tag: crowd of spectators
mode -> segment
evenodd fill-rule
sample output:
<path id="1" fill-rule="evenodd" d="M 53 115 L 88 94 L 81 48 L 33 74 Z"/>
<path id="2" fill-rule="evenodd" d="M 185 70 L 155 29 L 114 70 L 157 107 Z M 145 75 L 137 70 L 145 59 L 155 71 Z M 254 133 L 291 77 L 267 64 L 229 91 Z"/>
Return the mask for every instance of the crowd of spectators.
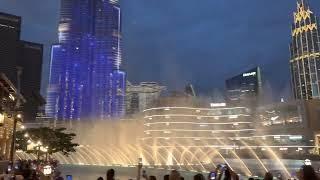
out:
<path id="1" fill-rule="evenodd" d="M 218 166 L 215 170 L 206 175 L 200 173 L 193 176 L 193 180 L 238 180 L 240 179 L 239 175 L 232 170 L 232 169 L 227 166 Z M 288 180 L 320 180 L 319 176 L 318 175 L 312 166 L 308 165 L 303 165 L 299 170 L 296 175 L 296 177 L 292 177 Z M 142 170 L 142 165 L 138 165 L 138 171 L 136 180 L 154 180 L 158 179 L 156 177 L 152 175 L 148 176 L 145 170 Z M 180 173 L 176 170 L 172 170 L 171 173 L 163 176 L 163 180 L 184 180 L 184 176 L 183 178 Z M 267 172 L 264 177 L 263 180 L 275 180 L 273 179 L 282 180 L 287 180 L 280 177 L 274 177 L 274 176 L 271 172 Z M 109 169 L 106 174 L 106 180 L 115 180 L 115 174 L 116 176 L 114 169 Z M 246 179 L 251 180 L 261 180 L 253 177 L 249 177 Z M 96 180 L 104 180 L 104 177 L 100 177 Z M 131 180 L 133 179 L 128 179 Z"/>

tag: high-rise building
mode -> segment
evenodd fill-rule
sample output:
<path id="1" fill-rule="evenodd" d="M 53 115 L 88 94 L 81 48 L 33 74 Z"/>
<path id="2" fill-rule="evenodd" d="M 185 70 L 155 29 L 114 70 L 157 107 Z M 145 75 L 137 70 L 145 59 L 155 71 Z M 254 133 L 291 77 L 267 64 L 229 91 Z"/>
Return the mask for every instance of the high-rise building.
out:
<path id="1" fill-rule="evenodd" d="M 0 13 L 0 57 L 1 61 L 0 68 L 0 73 L 3 73 L 13 85 L 15 88 L 19 89 L 21 94 L 25 97 L 26 103 L 22 104 L 22 110 L 24 117 L 24 121 L 34 121 L 36 117 L 36 113 L 40 105 L 45 103 L 40 94 L 42 63 L 43 49 L 42 45 L 30 42 L 20 40 L 21 22 L 21 17 L 9 14 L 4 13 Z M 18 83 L 18 68 L 20 73 L 20 83 Z"/>
<path id="2" fill-rule="evenodd" d="M 38 108 L 44 104 L 44 99 L 40 96 L 41 80 L 42 65 L 43 51 L 43 46 L 44 45 L 25 41 L 20 41 L 19 55 L 18 62 L 18 66 L 20 66 L 22 71 L 20 79 L 21 79 L 20 85 L 21 87 L 21 94 L 25 97 L 26 101 L 22 108 L 24 113 L 24 120 L 29 122 L 35 120 L 38 110 Z"/>
<path id="3" fill-rule="evenodd" d="M 59 29 L 59 43 L 52 46 L 49 82 L 46 111 L 47 115 L 53 117 L 57 120 L 104 119 L 122 117 L 125 111 L 124 101 L 125 93 L 125 74 L 120 68 L 122 58 L 121 49 L 121 11 L 117 0 L 61 0 L 61 7 Z"/>
<path id="4" fill-rule="evenodd" d="M 320 98 L 319 92 L 320 76 L 320 52 L 319 27 L 318 20 L 315 14 L 311 11 L 309 6 L 306 0 L 298 0 L 297 5 L 297 9 L 294 15 L 294 22 L 292 25 L 292 40 L 290 45 L 290 49 L 291 55 L 290 62 L 292 85 L 293 91 L 295 99 L 301 100 L 318 99 Z"/>
<path id="5" fill-rule="evenodd" d="M 245 105 L 243 104 L 250 105 L 256 105 L 256 104 L 261 96 L 262 90 L 262 85 L 260 68 L 258 67 L 254 67 L 256 68 L 251 69 L 231 78 L 226 80 L 226 99 L 228 104 L 233 105 L 240 105 L 238 104 Z"/>
<path id="6" fill-rule="evenodd" d="M 16 67 L 17 63 L 17 58 L 18 53 L 16 53 L 18 50 L 19 46 L 21 23 L 21 17 L 9 14 L 4 13 L 0 13 L 0 57 L 1 61 L 0 66 L 0 72 L 4 73 L 10 80 L 12 83 L 16 84 L 17 76 L 17 71 Z"/>
<path id="7" fill-rule="evenodd" d="M 138 85 L 133 85 L 129 82 L 127 82 L 127 87 L 126 106 L 126 114 L 128 115 L 132 115 L 136 113 L 141 112 L 146 109 L 150 108 L 153 106 L 160 96 L 162 91 L 163 91 L 167 88 L 159 85 L 155 82 L 142 82 Z"/>

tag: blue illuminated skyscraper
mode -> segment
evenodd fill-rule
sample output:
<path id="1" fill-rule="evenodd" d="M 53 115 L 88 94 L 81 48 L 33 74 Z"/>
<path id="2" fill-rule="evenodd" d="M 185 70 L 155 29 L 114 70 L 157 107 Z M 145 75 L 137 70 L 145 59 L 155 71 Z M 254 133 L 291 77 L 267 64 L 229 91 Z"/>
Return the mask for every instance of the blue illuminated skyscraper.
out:
<path id="1" fill-rule="evenodd" d="M 50 78 L 48 90 L 46 111 L 47 115 L 59 120 L 102 119 L 116 118 L 124 115 L 125 78 L 125 74 L 120 68 L 122 56 L 121 51 L 121 11 L 117 0 L 61 0 L 61 7 L 59 29 L 59 43 L 52 46 L 50 69 Z"/>

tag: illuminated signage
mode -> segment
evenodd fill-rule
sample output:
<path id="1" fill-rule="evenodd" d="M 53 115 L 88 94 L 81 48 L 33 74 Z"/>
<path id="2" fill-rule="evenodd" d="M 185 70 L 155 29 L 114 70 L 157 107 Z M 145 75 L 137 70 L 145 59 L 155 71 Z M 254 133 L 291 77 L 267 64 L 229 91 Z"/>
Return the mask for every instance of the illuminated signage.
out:
<path id="1" fill-rule="evenodd" d="M 226 105 L 226 103 L 210 103 L 210 107 L 225 107 Z"/>
<path id="2" fill-rule="evenodd" d="M 243 77 L 254 76 L 256 76 L 256 72 L 251 72 L 247 73 L 243 73 Z"/>

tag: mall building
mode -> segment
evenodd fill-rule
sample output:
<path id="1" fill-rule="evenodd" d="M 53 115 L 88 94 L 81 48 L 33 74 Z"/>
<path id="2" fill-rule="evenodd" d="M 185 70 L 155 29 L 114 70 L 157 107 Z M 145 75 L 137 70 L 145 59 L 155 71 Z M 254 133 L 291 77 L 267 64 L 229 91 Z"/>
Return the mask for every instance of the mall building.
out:
<path id="1" fill-rule="evenodd" d="M 311 101 L 306 101 L 284 102 L 258 107 L 253 112 L 250 108 L 243 106 L 229 106 L 225 103 L 218 103 L 204 104 L 197 97 L 183 96 L 169 96 L 161 99 L 156 107 L 147 109 L 143 111 L 144 121 L 144 135 L 142 139 L 144 143 L 151 146 L 164 147 L 201 147 L 206 148 L 210 147 L 222 150 L 233 150 L 241 154 L 245 155 L 248 150 L 253 150 L 258 154 L 264 155 L 264 151 L 273 151 L 283 155 L 312 154 L 318 153 L 319 145 L 320 131 L 319 112 L 320 102 L 315 100 Z"/>

